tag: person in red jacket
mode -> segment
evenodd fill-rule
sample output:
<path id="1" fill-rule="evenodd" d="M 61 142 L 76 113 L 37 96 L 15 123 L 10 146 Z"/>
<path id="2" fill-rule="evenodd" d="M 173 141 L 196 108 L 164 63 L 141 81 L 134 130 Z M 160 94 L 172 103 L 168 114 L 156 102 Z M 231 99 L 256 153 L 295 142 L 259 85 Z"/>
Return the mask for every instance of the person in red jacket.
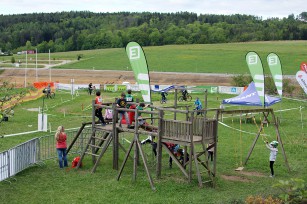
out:
<path id="1" fill-rule="evenodd" d="M 63 126 L 59 126 L 56 133 L 55 132 L 56 147 L 58 155 L 59 165 L 60 168 L 67 167 L 68 167 L 67 156 L 67 151 L 66 153 L 67 147 L 67 142 L 66 144 L 67 136 L 65 132 Z M 64 166 L 63 164 L 64 161 Z"/>

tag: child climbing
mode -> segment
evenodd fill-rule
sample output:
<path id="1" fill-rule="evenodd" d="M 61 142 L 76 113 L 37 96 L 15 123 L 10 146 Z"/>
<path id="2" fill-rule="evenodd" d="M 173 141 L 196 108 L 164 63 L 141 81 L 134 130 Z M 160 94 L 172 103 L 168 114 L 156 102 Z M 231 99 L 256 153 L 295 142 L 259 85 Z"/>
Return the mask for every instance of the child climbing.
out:
<path id="1" fill-rule="evenodd" d="M 278 144 L 278 142 L 277 141 L 273 141 L 269 144 L 270 143 L 266 142 L 266 146 L 270 151 L 270 159 L 269 157 L 270 163 L 270 167 L 271 173 L 270 177 L 274 177 L 274 170 L 273 165 L 274 167 L 274 162 L 275 162 L 278 150 L 277 148 Z"/>

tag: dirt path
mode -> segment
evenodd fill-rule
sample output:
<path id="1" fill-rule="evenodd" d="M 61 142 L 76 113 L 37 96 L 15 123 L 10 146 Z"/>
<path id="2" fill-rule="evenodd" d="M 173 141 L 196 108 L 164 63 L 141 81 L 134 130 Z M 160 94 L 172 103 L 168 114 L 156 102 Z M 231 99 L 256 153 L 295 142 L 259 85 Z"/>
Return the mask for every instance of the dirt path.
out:
<path id="1" fill-rule="evenodd" d="M 51 69 L 51 81 L 54 81 L 62 83 L 71 83 L 71 79 L 74 79 L 74 83 L 79 84 L 97 83 L 104 84 L 120 84 L 125 81 L 127 81 L 133 84 L 135 83 L 134 76 L 132 71 L 111 71 L 89 70 L 56 69 Z M 189 73 L 181 73 L 159 72 L 150 72 L 150 76 L 151 84 L 168 85 L 222 85 L 229 86 L 232 79 L 232 75 L 220 74 Z M 49 81 L 50 77 L 50 69 L 37 69 L 37 78 L 35 69 L 28 69 L 25 73 L 25 69 L 13 68 L 7 68 L 0 76 L 0 80 L 9 80 L 17 85 L 23 86 L 26 80 L 27 83 L 32 83 L 36 81 L 36 78 L 40 81 Z"/>

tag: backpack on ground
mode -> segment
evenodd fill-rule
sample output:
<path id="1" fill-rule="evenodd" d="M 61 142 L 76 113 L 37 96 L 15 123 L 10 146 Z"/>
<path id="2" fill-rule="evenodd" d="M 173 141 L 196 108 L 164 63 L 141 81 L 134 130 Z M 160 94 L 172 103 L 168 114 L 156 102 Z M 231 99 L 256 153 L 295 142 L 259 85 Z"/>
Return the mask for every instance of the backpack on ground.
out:
<path id="1" fill-rule="evenodd" d="M 72 168 L 73 168 L 77 167 L 78 163 L 80 160 L 80 156 L 78 156 L 74 158 L 72 162 Z M 81 161 L 80 167 L 82 167 L 82 163 Z"/>

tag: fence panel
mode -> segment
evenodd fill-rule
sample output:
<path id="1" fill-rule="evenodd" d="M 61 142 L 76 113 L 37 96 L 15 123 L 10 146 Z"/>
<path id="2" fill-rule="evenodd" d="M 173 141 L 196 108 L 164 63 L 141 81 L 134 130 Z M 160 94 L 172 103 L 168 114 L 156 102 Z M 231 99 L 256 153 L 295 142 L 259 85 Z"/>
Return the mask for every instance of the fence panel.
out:
<path id="1" fill-rule="evenodd" d="M 9 175 L 10 177 L 16 174 L 34 164 L 38 162 L 38 138 L 34 138 L 34 139 L 28 141 L 8 150 L 9 154 Z"/>
<path id="2" fill-rule="evenodd" d="M 18 173 L 32 165 L 40 161 L 57 158 L 55 138 L 53 133 L 52 135 L 43 136 L 39 138 L 35 138 L 24 143 L 18 145 L 6 151 L 0 153 L 0 182 Z M 85 128 L 82 132 L 69 153 L 80 153 L 83 149 L 92 133 L 92 128 Z M 71 131 L 67 131 L 67 144 L 71 143 L 77 133 L 77 130 L 73 130 Z"/>
<path id="3" fill-rule="evenodd" d="M 8 151 L 5 151 L 0 153 L 0 181 L 4 180 L 8 178 L 9 178 L 9 155 Z"/>

